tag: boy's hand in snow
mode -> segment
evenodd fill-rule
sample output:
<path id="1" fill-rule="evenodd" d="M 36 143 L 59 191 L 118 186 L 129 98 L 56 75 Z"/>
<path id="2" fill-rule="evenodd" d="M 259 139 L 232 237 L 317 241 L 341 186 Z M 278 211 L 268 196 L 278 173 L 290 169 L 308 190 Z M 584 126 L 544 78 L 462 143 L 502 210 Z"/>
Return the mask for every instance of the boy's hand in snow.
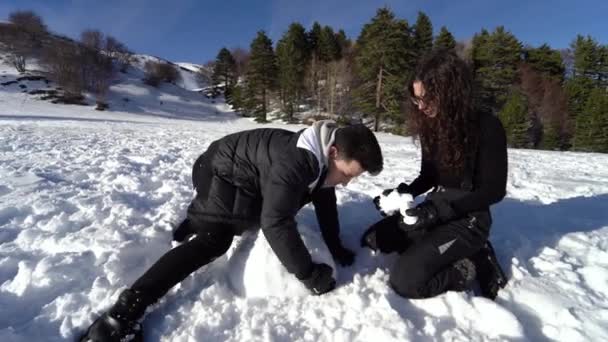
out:
<path id="1" fill-rule="evenodd" d="M 309 277 L 301 280 L 304 285 L 315 295 L 320 295 L 329 292 L 335 288 L 336 282 L 333 276 L 333 269 L 328 265 L 324 263 L 318 264 L 314 263 L 313 266 L 313 271 Z"/>
<path id="2" fill-rule="evenodd" d="M 330 250 L 334 260 L 340 265 L 343 266 L 349 266 L 353 264 L 355 259 L 355 253 L 349 249 L 342 246 L 339 246 L 333 250 Z"/>

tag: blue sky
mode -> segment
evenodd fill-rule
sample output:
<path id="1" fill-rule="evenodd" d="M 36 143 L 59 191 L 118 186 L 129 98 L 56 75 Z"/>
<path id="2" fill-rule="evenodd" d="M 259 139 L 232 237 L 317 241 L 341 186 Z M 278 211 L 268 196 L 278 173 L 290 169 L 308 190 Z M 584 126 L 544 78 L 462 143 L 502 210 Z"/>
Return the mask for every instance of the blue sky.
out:
<path id="1" fill-rule="evenodd" d="M 350 38 L 356 39 L 363 25 L 371 19 L 378 7 L 389 6 L 398 17 L 414 23 L 418 11 L 424 11 L 431 18 L 436 33 L 443 24 L 460 40 L 468 39 L 483 27 L 491 30 L 498 25 L 503 25 L 525 43 L 537 46 L 545 42 L 556 48 L 565 48 L 578 33 L 589 34 L 602 43 L 608 43 L 608 25 L 605 20 L 608 9 L 608 0 L 503 0 L 499 1 L 487 0 L 452 1 L 448 0 L 386 0 L 382 1 L 362 0 L 275 0 L 271 1 L 255 0 L 214 0 L 0 0 L 0 20 L 5 20 L 11 11 L 30 9 L 42 16 L 51 31 L 77 38 L 84 29 L 93 28 L 116 37 L 135 52 L 156 55 L 170 60 L 203 63 L 214 58 L 222 46 L 247 48 L 258 30 L 265 30 L 275 42 L 293 21 L 297 21 L 309 28 L 314 21 L 344 30 Z"/>

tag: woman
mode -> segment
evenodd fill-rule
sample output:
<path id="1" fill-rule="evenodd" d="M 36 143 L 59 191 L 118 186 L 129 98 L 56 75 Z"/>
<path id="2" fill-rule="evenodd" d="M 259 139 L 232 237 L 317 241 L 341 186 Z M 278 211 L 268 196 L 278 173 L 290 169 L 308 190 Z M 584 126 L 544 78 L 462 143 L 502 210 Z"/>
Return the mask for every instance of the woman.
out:
<path id="1" fill-rule="evenodd" d="M 400 214 L 388 217 L 371 226 L 362 237 L 362 245 L 386 253 L 397 252 L 401 255 L 390 271 L 390 284 L 397 293 L 407 298 L 425 298 L 435 296 L 449 290 L 463 291 L 471 288 L 476 278 L 479 282 L 483 296 L 494 299 L 499 288 L 506 286 L 506 279 L 496 260 L 492 247 L 487 240 L 492 222 L 489 206 L 498 202 L 505 196 L 507 175 L 507 151 L 505 133 L 500 121 L 494 115 L 474 110 L 472 73 L 468 65 L 452 52 L 444 51 L 433 51 L 421 60 L 408 87 L 412 104 L 410 128 L 413 137 L 420 142 L 422 153 L 421 170 L 419 176 L 409 185 L 402 183 L 394 190 L 400 193 L 408 193 L 415 197 L 434 188 L 417 207 L 407 210 L 406 215 L 417 216 L 415 224 L 406 224 Z M 392 190 L 386 190 L 382 195 L 387 195 Z"/>

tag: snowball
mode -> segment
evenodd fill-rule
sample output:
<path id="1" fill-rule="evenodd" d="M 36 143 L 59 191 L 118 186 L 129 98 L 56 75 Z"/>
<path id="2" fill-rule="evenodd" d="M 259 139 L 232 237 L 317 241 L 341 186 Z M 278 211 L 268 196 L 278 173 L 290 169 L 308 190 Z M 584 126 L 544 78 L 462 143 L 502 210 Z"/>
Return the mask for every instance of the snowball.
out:
<path id="1" fill-rule="evenodd" d="M 392 190 L 387 196 L 381 194 L 379 204 L 381 211 L 388 215 L 391 215 L 398 211 L 400 212 L 403 217 L 404 223 L 411 225 L 416 223 L 418 217 L 410 216 L 405 213 L 406 210 L 414 207 L 415 203 L 412 195 L 408 193 L 400 193 L 396 190 Z"/>

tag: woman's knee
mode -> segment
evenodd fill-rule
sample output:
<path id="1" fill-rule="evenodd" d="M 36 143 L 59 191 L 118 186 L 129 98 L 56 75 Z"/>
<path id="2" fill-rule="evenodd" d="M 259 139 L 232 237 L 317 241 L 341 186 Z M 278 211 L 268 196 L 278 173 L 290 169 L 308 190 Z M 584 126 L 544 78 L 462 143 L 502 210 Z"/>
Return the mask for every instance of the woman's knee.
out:
<path id="1" fill-rule="evenodd" d="M 399 257 L 395 263 L 390 269 L 389 282 L 392 288 L 400 295 L 409 298 L 428 298 L 427 286 L 430 280 L 439 269 L 435 260 L 436 254 L 435 250 L 432 244 L 424 243 L 418 243 L 405 250 Z"/>
<path id="2" fill-rule="evenodd" d="M 431 276 L 424 270 L 424 266 L 419 261 L 417 265 L 415 260 L 400 260 L 390 269 L 389 280 L 390 286 L 400 295 L 407 298 L 425 298 L 427 297 L 424 292 L 425 285 Z"/>

